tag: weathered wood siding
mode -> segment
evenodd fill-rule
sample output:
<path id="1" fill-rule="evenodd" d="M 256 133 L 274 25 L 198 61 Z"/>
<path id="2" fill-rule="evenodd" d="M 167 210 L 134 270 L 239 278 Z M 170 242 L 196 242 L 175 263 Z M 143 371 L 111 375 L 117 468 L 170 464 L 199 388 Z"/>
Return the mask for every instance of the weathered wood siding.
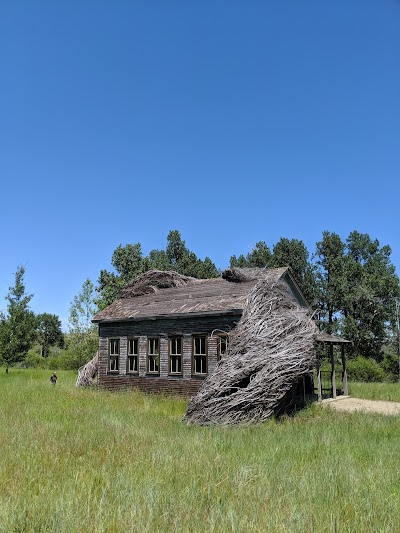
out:
<path id="1" fill-rule="evenodd" d="M 194 395 L 200 388 L 204 378 L 192 375 L 192 341 L 193 335 L 207 335 L 208 347 L 208 373 L 212 373 L 215 369 L 217 364 L 217 333 L 228 332 L 232 330 L 240 319 L 239 315 L 198 317 L 174 319 L 145 320 L 139 321 L 99 323 L 99 385 L 108 389 L 137 388 L 147 393 L 157 393 L 188 396 Z M 168 375 L 168 339 L 173 336 L 180 336 L 183 340 L 183 356 L 182 375 Z M 160 341 L 160 353 L 159 374 L 147 374 L 147 341 L 148 337 L 158 337 Z M 127 356 L 128 338 L 139 338 L 139 374 L 127 373 Z M 109 352 L 108 354 L 109 339 L 120 339 L 119 372 L 108 372 Z"/>

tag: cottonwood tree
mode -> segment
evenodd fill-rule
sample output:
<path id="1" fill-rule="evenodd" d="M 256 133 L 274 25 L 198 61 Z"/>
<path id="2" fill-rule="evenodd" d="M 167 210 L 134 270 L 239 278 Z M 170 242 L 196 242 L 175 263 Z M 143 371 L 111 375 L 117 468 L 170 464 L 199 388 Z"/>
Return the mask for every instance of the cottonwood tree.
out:
<path id="1" fill-rule="evenodd" d="M 353 341 L 354 351 L 365 356 L 379 357 L 379 353 L 388 336 L 390 325 L 394 326 L 395 316 L 395 298 L 399 296 L 399 279 L 390 260 L 391 248 L 387 245 L 381 247 L 378 239 L 372 240 L 369 235 L 353 231 L 346 240 L 346 290 L 343 296 L 343 335 Z"/>
<path id="2" fill-rule="evenodd" d="M 61 321 L 57 315 L 46 313 L 36 315 L 36 333 L 37 339 L 41 347 L 41 356 L 48 357 L 50 346 L 57 346 L 63 347 L 64 343 L 64 337 L 61 328 Z"/>
<path id="3" fill-rule="evenodd" d="M 71 303 L 69 319 L 68 318 L 70 332 L 74 334 L 84 335 L 93 330 L 92 318 L 93 318 L 96 311 L 95 299 L 96 293 L 95 288 L 91 280 L 87 278 L 83 284 L 80 292 L 73 299 Z"/>
<path id="4" fill-rule="evenodd" d="M 272 263 L 272 254 L 267 244 L 263 241 L 259 241 L 249 253 L 245 256 L 241 253 L 237 258 L 235 255 L 231 256 L 230 261 L 230 266 L 233 267 L 248 268 L 255 267 L 262 268 L 267 267 L 271 267 Z"/>
<path id="5" fill-rule="evenodd" d="M 389 246 L 380 246 L 378 239 L 372 240 L 370 235 L 352 231 L 344 243 L 336 233 L 324 232 L 322 241 L 318 243 L 316 256 L 318 271 L 317 277 L 322 325 L 328 333 L 339 333 L 353 342 L 353 354 L 379 359 L 381 348 L 388 339 L 390 326 L 395 321 L 395 299 L 399 294 L 399 279 L 390 260 L 391 250 Z"/>
<path id="6" fill-rule="evenodd" d="M 215 265 L 208 256 L 203 261 L 193 252 L 188 249 L 178 230 L 171 230 L 167 237 L 166 250 L 151 250 L 147 257 L 143 255 L 140 243 L 124 245 L 119 245 L 113 253 L 111 262 L 115 272 L 101 270 L 97 288 L 99 296 L 96 300 L 99 309 L 103 309 L 114 301 L 123 287 L 143 273 L 153 269 L 162 270 L 172 270 L 182 274 L 198 278 L 206 278 L 217 277 L 219 273 Z"/>
<path id="7" fill-rule="evenodd" d="M 96 326 L 93 325 L 92 320 L 97 309 L 95 301 L 96 297 L 96 291 L 94 286 L 90 279 L 86 279 L 83 284 L 80 292 L 73 298 L 70 308 L 70 313 L 68 321 L 69 325 L 69 334 L 67 337 L 67 351 L 73 363 L 75 369 L 85 363 L 93 357 L 98 348 L 98 334 Z"/>
<path id="8" fill-rule="evenodd" d="M 188 255 L 189 251 L 186 247 L 185 243 L 182 239 L 179 231 L 175 230 L 171 230 L 167 237 L 166 256 L 171 267 L 172 266 L 176 266 Z"/>
<path id="9" fill-rule="evenodd" d="M 209 278 L 218 277 L 219 273 L 215 265 L 208 256 L 203 260 L 197 257 L 195 253 L 191 251 L 187 248 L 185 243 L 182 239 L 179 231 L 175 230 L 171 230 L 167 237 L 167 244 L 165 252 L 167 260 L 168 260 L 167 269 L 176 271 L 181 274 L 201 279 L 205 279 Z"/>
<path id="10" fill-rule="evenodd" d="M 309 261 L 309 253 L 302 240 L 294 239 L 282 238 L 273 246 L 273 253 L 270 264 L 274 267 L 282 267 L 289 266 L 295 279 L 298 283 L 306 299 L 310 305 L 314 306 L 316 302 L 316 291 L 315 268 Z"/>
<path id="11" fill-rule="evenodd" d="M 346 289 L 345 262 L 345 245 L 340 238 L 338 234 L 324 231 L 322 241 L 317 242 L 315 255 L 317 270 L 317 292 L 320 322 L 323 329 L 330 334 L 337 333 L 339 328 L 338 317 L 341 312 L 343 305 L 343 299 Z"/>
<path id="12" fill-rule="evenodd" d="M 148 267 L 144 260 L 140 243 L 133 244 L 128 244 L 125 246 L 120 245 L 113 251 L 111 262 L 115 272 L 111 272 L 104 269 L 100 271 L 97 288 L 98 296 L 95 302 L 97 306 L 100 310 L 108 306 L 117 298 L 119 293 L 124 286 L 139 275 L 145 271 Z"/>
<path id="13" fill-rule="evenodd" d="M 245 256 L 241 253 L 237 258 L 234 254 L 230 259 L 230 267 L 250 268 L 255 267 L 262 268 L 285 267 L 289 266 L 306 299 L 312 305 L 315 299 L 315 277 L 314 268 L 308 259 L 309 254 L 303 242 L 296 239 L 281 238 L 273 248 L 273 253 L 264 241 L 257 242 L 254 248 Z"/>
<path id="14" fill-rule="evenodd" d="M 113 252 L 111 262 L 115 272 L 111 272 L 104 269 L 100 271 L 97 289 L 98 295 L 94 302 L 100 310 L 108 306 L 117 298 L 119 293 L 124 286 L 139 275 L 149 269 L 149 265 L 143 256 L 140 242 L 133 245 L 128 243 L 126 246 L 119 245 Z"/>
<path id="15" fill-rule="evenodd" d="M 230 267 L 248 268 L 249 264 L 247 258 L 243 255 L 245 254 L 240 254 L 238 257 L 234 255 L 230 257 Z"/>
<path id="16" fill-rule="evenodd" d="M 33 296 L 32 294 L 27 294 L 25 290 L 24 278 L 25 270 L 24 266 L 19 266 L 15 274 L 15 281 L 14 285 L 10 287 L 6 299 L 8 301 L 7 312 L 0 317 L 0 357 L 6 367 L 6 373 L 9 367 L 18 362 L 22 361 L 33 344 L 35 337 L 35 333 L 36 321 L 34 313 L 29 309 L 29 303 Z"/>

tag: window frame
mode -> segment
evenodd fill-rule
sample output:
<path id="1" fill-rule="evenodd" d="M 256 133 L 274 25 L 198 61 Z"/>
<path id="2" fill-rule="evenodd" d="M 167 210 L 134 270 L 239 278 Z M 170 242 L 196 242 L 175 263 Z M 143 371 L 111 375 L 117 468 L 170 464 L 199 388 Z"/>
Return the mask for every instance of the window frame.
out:
<path id="1" fill-rule="evenodd" d="M 121 345 L 120 338 L 109 338 L 108 341 L 108 372 L 114 374 L 118 374 L 120 371 L 120 351 Z M 112 351 L 112 345 L 113 347 L 115 342 L 118 348 L 117 352 Z M 116 364 L 116 368 L 111 368 L 112 366 L 112 361 Z"/>
<path id="2" fill-rule="evenodd" d="M 183 376 L 183 336 L 174 335 L 169 337 L 168 338 L 168 375 L 173 376 Z M 171 366 L 172 357 L 180 357 L 180 366 L 181 370 L 178 372 L 173 372 Z M 179 340 L 181 344 L 180 353 L 172 353 L 172 342 Z"/>
<path id="3" fill-rule="evenodd" d="M 206 377 L 208 373 L 208 336 L 209 335 L 205 334 L 192 335 L 192 376 L 197 377 Z M 196 372 L 196 357 L 205 357 L 205 372 Z M 205 353 L 196 354 L 195 351 L 196 342 L 195 342 L 197 338 L 204 339 Z"/>
<path id="4" fill-rule="evenodd" d="M 228 333 L 224 334 L 222 333 L 217 335 L 217 362 L 219 362 L 224 356 L 228 348 L 228 342 L 229 338 Z M 221 349 L 222 341 L 225 340 L 225 349 L 223 352 Z"/>
<path id="5" fill-rule="evenodd" d="M 139 374 L 139 338 L 137 337 L 128 337 L 127 342 L 127 352 L 126 369 L 126 373 L 130 375 L 135 375 Z M 129 369 L 130 365 L 130 360 L 132 359 L 136 359 L 136 366 L 137 370 L 131 370 Z M 135 343 L 137 348 L 136 353 L 130 353 L 129 351 L 131 342 L 133 342 L 133 346 L 135 346 Z"/>
<path id="6" fill-rule="evenodd" d="M 160 337 L 154 336 L 147 338 L 146 362 L 146 373 L 152 375 L 160 375 Z M 159 356 L 158 357 L 158 362 L 157 366 L 159 368 L 156 370 L 150 370 L 150 358 L 154 358 L 155 355 Z M 150 353 L 150 343 L 153 341 L 157 341 L 158 345 L 158 352 L 159 353 L 155 354 Z"/>

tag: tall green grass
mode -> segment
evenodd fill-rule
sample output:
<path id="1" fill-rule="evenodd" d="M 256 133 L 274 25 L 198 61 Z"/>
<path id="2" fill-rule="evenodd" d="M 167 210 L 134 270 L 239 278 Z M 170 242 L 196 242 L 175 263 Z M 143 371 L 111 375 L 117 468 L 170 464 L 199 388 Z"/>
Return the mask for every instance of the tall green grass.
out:
<path id="1" fill-rule="evenodd" d="M 400 384 L 398 383 L 377 382 L 367 383 L 361 383 L 351 382 L 349 388 L 349 394 L 355 397 L 375 400 L 392 401 L 400 402 Z"/>
<path id="2" fill-rule="evenodd" d="M 181 421 L 186 405 L 184 400 L 147 396 L 136 392 L 114 393 L 74 388 L 74 373 L 59 372 L 59 383 L 54 387 L 49 383 L 49 371 L 12 369 L 8 375 L 0 373 L 0 532 L 11 532 L 216 532 L 396 532 L 400 530 L 400 424 L 398 418 L 375 415 L 345 414 L 323 409 L 316 405 L 279 422 L 272 420 L 258 427 L 206 428 L 186 426 Z"/>

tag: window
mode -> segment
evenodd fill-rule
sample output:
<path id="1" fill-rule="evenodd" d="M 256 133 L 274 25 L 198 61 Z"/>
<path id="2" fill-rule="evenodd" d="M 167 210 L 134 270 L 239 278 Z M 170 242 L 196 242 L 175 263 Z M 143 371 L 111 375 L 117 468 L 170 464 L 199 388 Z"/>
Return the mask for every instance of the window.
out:
<path id="1" fill-rule="evenodd" d="M 226 352 L 228 344 L 228 336 L 226 335 L 219 335 L 217 339 L 217 361 L 220 361 L 224 356 Z"/>
<path id="2" fill-rule="evenodd" d="M 192 362 L 193 374 L 198 375 L 207 375 L 207 336 L 193 336 L 193 358 Z"/>
<path id="3" fill-rule="evenodd" d="M 147 362 L 147 373 L 159 373 L 160 343 L 158 338 L 150 338 L 148 339 Z"/>
<path id="4" fill-rule="evenodd" d="M 119 359 L 120 343 L 119 339 L 110 339 L 109 342 L 109 371 L 112 372 L 118 372 L 119 370 Z"/>
<path id="5" fill-rule="evenodd" d="M 138 373 L 139 369 L 139 339 L 135 338 L 131 338 L 133 339 L 128 339 L 127 350 L 127 373 Z"/>
<path id="6" fill-rule="evenodd" d="M 174 337 L 169 339 L 169 374 L 182 374 L 182 362 L 183 356 L 182 347 L 183 345 L 181 337 Z"/>

